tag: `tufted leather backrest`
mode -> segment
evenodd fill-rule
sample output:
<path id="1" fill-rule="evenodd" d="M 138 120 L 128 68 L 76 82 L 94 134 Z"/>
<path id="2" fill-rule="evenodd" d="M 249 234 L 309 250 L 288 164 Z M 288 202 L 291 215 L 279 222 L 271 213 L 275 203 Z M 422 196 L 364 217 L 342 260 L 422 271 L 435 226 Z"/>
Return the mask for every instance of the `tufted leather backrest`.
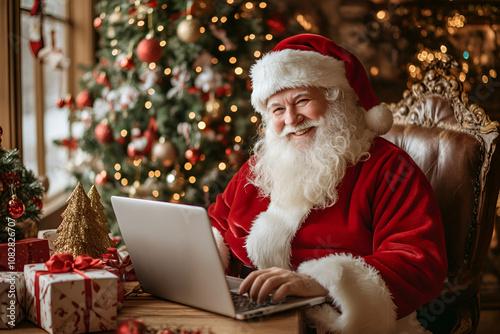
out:
<path id="1" fill-rule="evenodd" d="M 475 200 L 478 196 L 478 179 L 483 159 L 481 143 L 470 134 L 439 127 L 426 127 L 412 124 L 404 125 L 395 124 L 389 133 L 384 137 L 407 152 L 415 161 L 426 175 L 434 190 L 441 212 L 446 235 L 447 249 L 449 267 L 448 271 L 449 275 L 455 275 L 460 269 L 470 250 L 469 232 L 475 223 Z M 415 108 L 417 112 L 434 116 L 436 121 L 446 120 L 449 115 L 454 118 L 450 103 L 439 96 L 432 96 L 427 98 L 427 103 L 420 103 Z"/>
<path id="2" fill-rule="evenodd" d="M 461 304 L 455 311 L 459 320 L 465 317 L 467 324 L 456 324 L 465 332 L 474 332 L 478 322 L 479 306 L 477 298 L 482 273 L 493 229 L 496 205 L 500 184 L 498 169 L 500 156 L 497 147 L 499 135 L 497 122 L 491 122 L 483 110 L 476 105 L 470 103 L 459 82 L 455 77 L 449 74 L 448 68 L 435 66 L 427 72 L 422 81 L 413 85 L 412 89 L 404 92 L 403 99 L 396 104 L 389 105 L 394 117 L 394 126 L 384 137 L 409 153 L 428 178 L 434 190 L 440 209 L 444 225 L 448 262 L 448 280 L 443 291 L 442 299 L 447 308 L 454 308 L 455 304 Z"/>

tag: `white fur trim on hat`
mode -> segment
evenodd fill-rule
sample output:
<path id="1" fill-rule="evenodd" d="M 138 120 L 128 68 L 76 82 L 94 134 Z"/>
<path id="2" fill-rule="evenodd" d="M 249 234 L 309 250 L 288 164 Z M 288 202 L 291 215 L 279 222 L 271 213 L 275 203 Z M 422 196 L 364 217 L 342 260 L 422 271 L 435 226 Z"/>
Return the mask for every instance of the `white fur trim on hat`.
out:
<path id="1" fill-rule="evenodd" d="M 290 261 L 291 251 L 291 242 L 302 222 L 307 215 L 310 208 L 305 206 L 301 207 L 287 208 L 283 208 L 271 201 L 267 210 L 259 214 L 255 220 L 246 239 L 245 247 L 248 255 L 252 262 L 257 268 L 262 269 L 273 267 L 278 267 L 287 269 L 291 269 Z"/>
<path id="2" fill-rule="evenodd" d="M 393 123 L 393 117 L 392 112 L 388 109 L 386 105 L 380 104 L 368 110 L 365 115 L 365 120 L 367 127 L 378 135 L 386 134 L 391 128 Z"/>
<path id="3" fill-rule="evenodd" d="M 222 263 L 225 269 L 227 269 L 229 265 L 230 259 L 230 251 L 229 247 L 224 240 L 224 239 L 220 232 L 216 228 L 212 226 L 212 231 L 219 253 Z"/>
<path id="4" fill-rule="evenodd" d="M 308 51 L 288 49 L 275 52 L 271 52 L 265 55 L 251 67 L 252 88 L 251 103 L 257 112 L 264 113 L 267 111 L 267 99 L 274 94 L 286 88 L 294 88 L 310 86 L 313 87 L 338 87 L 344 90 L 353 90 L 347 79 L 344 62 L 333 57 L 327 56 L 314 51 Z"/>

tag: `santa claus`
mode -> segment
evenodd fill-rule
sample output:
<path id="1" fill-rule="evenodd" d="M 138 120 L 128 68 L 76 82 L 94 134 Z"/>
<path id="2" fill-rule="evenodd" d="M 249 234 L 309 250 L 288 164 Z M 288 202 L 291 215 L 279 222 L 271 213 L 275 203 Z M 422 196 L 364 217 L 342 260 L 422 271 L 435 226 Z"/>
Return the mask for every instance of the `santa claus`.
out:
<path id="1" fill-rule="evenodd" d="M 251 68 L 252 105 L 262 116 L 263 133 L 256 144 L 252 158 L 243 166 L 209 210 L 217 242 L 228 273 L 246 277 L 239 290 L 260 302 L 270 294 L 278 301 L 288 295 L 308 296 L 328 295 L 330 303 L 308 309 L 305 314 L 309 323 L 319 333 L 425 333 L 416 316 L 416 309 L 440 295 L 447 269 L 443 228 L 438 207 L 431 187 L 424 174 L 405 152 L 378 136 L 388 131 L 392 124 L 392 116 L 389 110 L 378 103 L 362 66 L 355 56 L 326 38 L 317 35 L 305 34 L 285 39 Z"/>

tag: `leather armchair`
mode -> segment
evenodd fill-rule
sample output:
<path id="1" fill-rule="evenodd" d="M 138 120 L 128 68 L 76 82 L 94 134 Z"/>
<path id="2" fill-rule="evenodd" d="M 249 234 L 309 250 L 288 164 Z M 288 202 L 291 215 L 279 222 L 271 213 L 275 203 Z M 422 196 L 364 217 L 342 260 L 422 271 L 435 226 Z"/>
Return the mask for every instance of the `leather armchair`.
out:
<path id="1" fill-rule="evenodd" d="M 449 72 L 452 62 L 436 62 L 430 66 L 421 82 L 414 84 L 411 89 L 404 92 L 403 99 L 397 103 L 388 105 L 394 115 L 394 124 L 390 132 L 384 137 L 408 152 L 427 176 L 435 192 L 442 216 L 444 225 L 448 260 L 449 265 L 447 278 L 441 297 L 422 307 L 418 312 L 419 322 L 434 333 L 474 333 L 477 327 L 480 313 L 479 300 L 479 291 L 482 275 L 493 230 L 497 198 L 499 193 L 500 181 L 499 167 L 500 159 L 499 146 L 499 123 L 491 121 L 482 108 L 469 102 L 467 94 L 463 92 L 461 82 Z"/>

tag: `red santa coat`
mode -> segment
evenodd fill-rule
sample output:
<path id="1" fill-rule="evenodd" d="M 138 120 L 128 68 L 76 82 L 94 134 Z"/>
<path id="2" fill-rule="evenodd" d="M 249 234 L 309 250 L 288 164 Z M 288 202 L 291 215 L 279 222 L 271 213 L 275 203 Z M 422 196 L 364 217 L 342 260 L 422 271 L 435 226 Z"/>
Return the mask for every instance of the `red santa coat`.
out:
<path id="1" fill-rule="evenodd" d="M 384 139 L 376 137 L 370 150 L 370 158 L 346 169 L 346 174 L 339 187 L 339 198 L 336 204 L 327 209 L 310 211 L 302 222 L 292 208 L 280 208 L 258 194 L 258 190 L 248 183 L 249 171 L 248 163 L 243 166 L 208 211 L 213 225 L 220 233 L 218 242 L 220 250 L 229 245 L 231 255 L 249 266 L 260 268 L 276 265 L 308 274 L 325 287 L 337 308 L 326 306 L 314 307 L 307 315 L 320 331 L 331 331 L 349 333 L 386 333 L 406 331 L 412 333 L 419 326 L 415 318 L 415 309 L 439 296 L 444 282 L 447 266 L 443 227 L 434 193 L 424 174 L 406 153 Z"/>

